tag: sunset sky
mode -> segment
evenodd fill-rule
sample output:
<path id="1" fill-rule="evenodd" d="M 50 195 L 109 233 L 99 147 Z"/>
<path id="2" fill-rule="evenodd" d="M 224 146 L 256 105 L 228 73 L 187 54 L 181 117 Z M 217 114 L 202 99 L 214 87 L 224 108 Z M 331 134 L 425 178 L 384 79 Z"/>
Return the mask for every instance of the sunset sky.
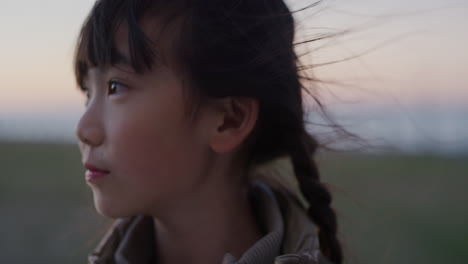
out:
<path id="1" fill-rule="evenodd" d="M 331 94 L 337 95 L 341 101 L 352 101 L 356 107 L 366 105 L 374 107 L 390 108 L 400 105 L 407 107 L 418 105 L 433 105 L 439 108 L 468 105 L 468 0 L 331 0 L 314 10 L 300 14 L 297 19 L 299 29 L 317 27 L 333 28 L 337 30 L 356 29 L 349 34 L 330 41 L 325 47 L 312 52 L 311 59 L 314 64 L 345 58 L 351 55 L 371 51 L 353 60 L 317 68 L 314 73 L 320 78 L 339 82 L 342 85 L 330 85 L 324 89 L 324 98 L 331 98 Z M 75 122 L 83 108 L 83 99 L 75 87 L 71 65 L 76 37 L 81 24 L 94 1 L 90 0 L 26 0 L 22 1 L 0 0 L 0 121 L 25 118 L 31 120 L 45 118 Z M 296 9 L 313 1 L 290 0 L 291 8 Z M 320 9 L 324 9 L 314 15 L 310 14 Z M 309 28 L 308 33 L 314 34 L 314 30 Z"/>

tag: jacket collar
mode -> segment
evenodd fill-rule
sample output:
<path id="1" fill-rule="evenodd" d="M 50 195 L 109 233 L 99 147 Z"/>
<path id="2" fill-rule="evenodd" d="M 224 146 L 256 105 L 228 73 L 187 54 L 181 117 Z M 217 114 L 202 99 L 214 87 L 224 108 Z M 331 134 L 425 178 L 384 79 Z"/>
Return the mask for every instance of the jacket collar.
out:
<path id="1" fill-rule="evenodd" d="M 241 256 L 238 260 L 227 252 L 223 259 L 222 264 L 323 264 L 330 263 L 321 255 L 316 227 L 309 219 L 299 200 L 286 190 L 276 190 L 264 183 L 256 181 L 251 186 L 252 201 L 255 209 L 258 213 L 257 217 L 265 225 L 267 230 L 266 234 Z M 143 215 L 116 219 L 93 252 L 88 257 L 88 264 L 154 264 L 154 228 L 151 216 Z"/>
<path id="2" fill-rule="evenodd" d="M 282 241 L 284 236 L 284 224 L 280 209 L 273 192 L 267 185 L 259 182 L 251 185 L 250 192 L 250 199 L 254 209 L 255 215 L 259 222 L 265 226 L 266 234 L 244 253 L 238 260 L 228 253 L 224 257 L 222 264 L 236 264 L 241 263 L 270 264 L 274 262 L 276 256 L 280 253 Z"/>

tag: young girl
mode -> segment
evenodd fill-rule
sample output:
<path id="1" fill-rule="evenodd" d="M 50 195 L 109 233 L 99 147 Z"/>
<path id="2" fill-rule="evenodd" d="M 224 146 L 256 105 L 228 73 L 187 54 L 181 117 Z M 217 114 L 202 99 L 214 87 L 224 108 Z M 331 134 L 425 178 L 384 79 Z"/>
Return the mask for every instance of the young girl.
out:
<path id="1" fill-rule="evenodd" d="M 319 173 L 312 158 L 318 144 L 305 130 L 298 59 L 294 51 L 294 20 L 283 0 L 98 0 L 84 23 L 77 46 L 75 64 L 77 83 L 87 95 L 86 109 L 77 127 L 77 132 L 87 183 L 93 192 L 95 207 L 100 214 L 116 220 L 97 247 L 89 256 L 89 263 L 142 263 L 153 264 L 196 263 L 309 264 L 342 262 L 341 246 L 336 236 L 337 225 L 330 194 L 319 180 Z M 267 164 L 281 164 L 280 179 L 258 169 Z M 289 160 L 293 169 L 291 173 L 286 173 Z"/>

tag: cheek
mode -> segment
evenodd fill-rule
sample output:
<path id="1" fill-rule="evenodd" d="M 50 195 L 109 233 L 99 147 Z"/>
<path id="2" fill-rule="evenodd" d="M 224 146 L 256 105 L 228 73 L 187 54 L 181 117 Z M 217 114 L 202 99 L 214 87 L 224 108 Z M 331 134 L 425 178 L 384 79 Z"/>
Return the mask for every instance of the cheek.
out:
<path id="1" fill-rule="evenodd" d="M 136 177 L 157 177 L 157 173 L 162 173 L 167 174 L 172 166 L 179 161 L 181 153 L 179 143 L 177 139 L 181 140 L 179 134 L 176 124 L 167 120 L 161 120 L 157 121 L 142 117 L 121 124 L 120 129 L 115 129 L 114 142 L 112 145 L 114 148 L 112 152 L 119 161 L 119 166 L 122 165 L 125 173 L 133 175 Z"/>
<path id="2" fill-rule="evenodd" d="M 166 106 L 166 110 L 171 109 L 171 111 L 152 111 L 139 114 L 137 110 L 131 117 L 116 120 L 108 131 L 114 131 L 109 135 L 110 151 L 112 158 L 112 165 L 116 170 L 116 180 L 126 192 L 130 192 L 129 196 L 135 197 L 142 206 L 156 205 L 159 200 L 173 200 L 190 190 L 200 179 L 203 161 L 203 145 L 194 130 L 187 125 L 187 121 L 183 119 L 182 112 Z"/>

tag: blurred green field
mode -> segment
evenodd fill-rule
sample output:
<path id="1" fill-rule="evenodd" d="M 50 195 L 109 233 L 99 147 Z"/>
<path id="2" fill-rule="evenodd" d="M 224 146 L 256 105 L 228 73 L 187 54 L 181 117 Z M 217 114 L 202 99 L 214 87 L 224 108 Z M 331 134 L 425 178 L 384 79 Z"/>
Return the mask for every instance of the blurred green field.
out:
<path id="1" fill-rule="evenodd" d="M 444 157 L 429 155 L 326 153 L 319 157 L 323 180 L 330 186 L 336 198 L 334 203 L 339 215 L 340 233 L 348 259 L 347 263 L 371 264 L 404 263 L 446 263 L 457 264 L 468 263 L 468 194 L 465 189 L 468 185 L 468 156 Z M 85 182 L 77 146 L 70 145 L 0 143 L 0 164 L 1 168 L 0 187 L 0 263 L 86 263 L 86 255 L 99 239 L 110 221 L 95 214 L 91 193 Z"/>

